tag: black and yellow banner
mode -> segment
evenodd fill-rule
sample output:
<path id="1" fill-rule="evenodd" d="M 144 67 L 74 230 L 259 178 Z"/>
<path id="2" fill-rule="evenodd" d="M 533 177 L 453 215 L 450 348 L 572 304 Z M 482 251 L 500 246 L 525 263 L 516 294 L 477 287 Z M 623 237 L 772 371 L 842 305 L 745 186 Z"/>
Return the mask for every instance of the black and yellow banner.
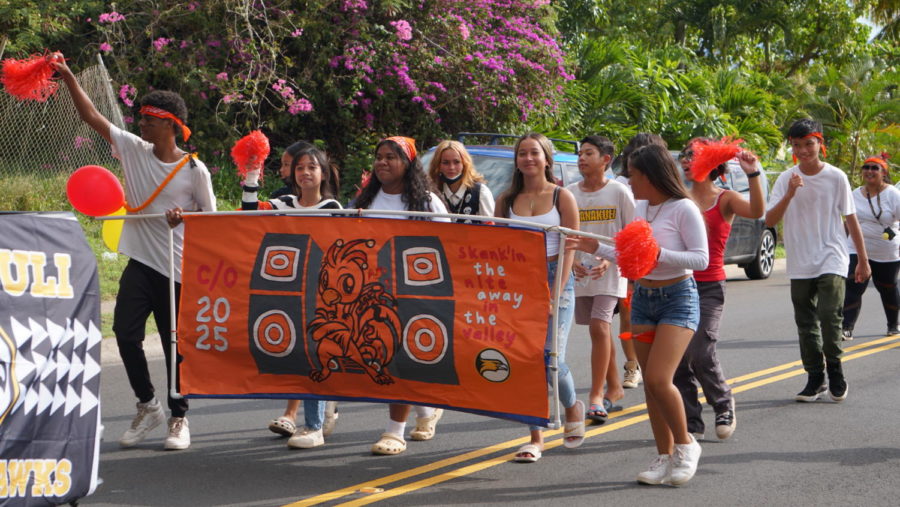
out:
<path id="1" fill-rule="evenodd" d="M 97 484 L 100 417 L 100 335 L 99 326 L 100 303 L 96 261 L 72 213 L 30 213 L 26 214 L 0 214 L 0 505 L 53 505 L 73 502 L 93 492 Z"/>

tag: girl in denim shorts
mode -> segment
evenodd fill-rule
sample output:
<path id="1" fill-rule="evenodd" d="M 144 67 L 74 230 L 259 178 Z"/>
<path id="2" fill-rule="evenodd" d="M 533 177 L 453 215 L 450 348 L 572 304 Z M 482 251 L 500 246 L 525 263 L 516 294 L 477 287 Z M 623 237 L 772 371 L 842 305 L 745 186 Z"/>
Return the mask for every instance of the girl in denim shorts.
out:
<path id="1" fill-rule="evenodd" d="M 632 189 L 637 203 L 634 216 L 648 220 L 659 247 L 656 267 L 642 279 L 635 281 L 631 318 L 638 361 L 643 372 L 646 403 L 658 454 L 647 470 L 638 474 L 637 481 L 646 484 L 683 484 L 693 478 L 701 452 L 700 446 L 688 431 L 682 399 L 673 382 L 673 375 L 699 323 L 699 298 L 692 271 L 705 269 L 708 263 L 708 249 L 705 225 L 698 207 L 689 197 L 674 161 L 666 148 L 651 144 L 634 151 L 627 161 Z M 615 248 L 587 238 L 569 238 L 570 248 L 591 252 L 608 259 L 615 260 Z"/>

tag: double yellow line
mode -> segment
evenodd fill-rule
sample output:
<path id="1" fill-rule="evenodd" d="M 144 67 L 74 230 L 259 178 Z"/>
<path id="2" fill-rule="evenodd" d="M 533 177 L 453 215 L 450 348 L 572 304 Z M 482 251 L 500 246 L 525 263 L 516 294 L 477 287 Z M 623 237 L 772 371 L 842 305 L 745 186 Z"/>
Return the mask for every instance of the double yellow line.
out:
<path id="1" fill-rule="evenodd" d="M 400 472 L 319 495 L 287 505 L 286 507 L 300 507 L 335 501 L 348 496 L 363 493 L 367 496 L 339 504 L 345 506 L 359 506 L 385 500 L 454 479 L 472 474 L 513 460 L 516 451 L 491 457 L 487 457 L 499 452 L 515 449 L 531 440 L 525 436 Z M 751 373 L 728 380 L 735 394 L 805 374 L 800 360 Z M 607 423 L 586 432 L 585 438 L 601 435 L 648 420 L 646 405 L 642 403 L 611 415 Z M 895 335 L 845 347 L 844 362 L 900 347 L 900 335 Z M 381 489 L 386 485 L 425 475 L 435 471 L 485 457 L 489 458 L 388 489 Z M 545 451 L 560 446 L 563 442 L 563 438 L 545 442 Z M 561 435 L 562 429 L 544 432 L 545 438 Z"/>

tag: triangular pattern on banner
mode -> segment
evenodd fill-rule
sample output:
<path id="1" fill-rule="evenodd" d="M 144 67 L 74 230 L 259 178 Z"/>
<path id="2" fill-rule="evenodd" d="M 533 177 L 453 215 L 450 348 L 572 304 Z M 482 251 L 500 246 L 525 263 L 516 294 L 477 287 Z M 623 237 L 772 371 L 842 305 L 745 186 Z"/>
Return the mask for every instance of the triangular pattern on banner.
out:
<path id="1" fill-rule="evenodd" d="M 58 325 L 49 319 L 46 319 L 46 330 L 50 338 L 51 343 L 54 343 L 56 347 L 67 338 L 71 336 L 71 332 L 68 328 L 68 326 L 64 327 Z"/>
<path id="2" fill-rule="evenodd" d="M 88 332 L 83 332 L 85 333 L 78 332 L 78 328 L 76 328 L 74 334 L 74 346 L 77 348 L 87 340 Z M 67 318 L 67 326 L 72 327 L 72 320 Z"/>
<path id="3" fill-rule="evenodd" d="M 25 414 L 29 413 L 37 407 L 39 400 L 39 395 L 37 390 L 33 389 L 29 389 L 24 397 L 24 406 L 23 410 Z"/>
<path id="4" fill-rule="evenodd" d="M 70 364 L 69 377 L 69 383 L 71 384 L 75 378 L 79 376 L 83 373 L 84 369 L 84 365 L 80 355 L 76 353 L 73 356 Z"/>
<path id="5" fill-rule="evenodd" d="M 39 393 L 39 397 L 38 402 L 37 409 L 35 413 L 38 414 L 43 413 L 46 409 L 52 405 L 53 399 L 53 391 L 46 386 L 42 383 L 38 389 Z"/>
<path id="6" fill-rule="evenodd" d="M 65 392 L 59 383 L 57 383 L 54 389 L 53 400 L 52 405 L 50 409 L 50 415 L 54 414 L 57 410 L 65 404 L 66 398 Z"/>
<path id="7" fill-rule="evenodd" d="M 64 415 L 68 416 L 74 408 L 78 406 L 81 401 L 79 395 L 79 390 L 71 387 L 66 390 Z"/>
<path id="8" fill-rule="evenodd" d="M 80 416 L 84 416 L 99 404 L 99 400 L 88 388 L 86 382 L 82 389 L 81 393 Z"/>
<path id="9" fill-rule="evenodd" d="M 54 355 L 48 355 L 43 365 L 40 369 L 40 378 L 42 382 L 46 383 L 47 387 L 52 389 L 53 384 L 56 382 L 56 363 Z"/>
<path id="10" fill-rule="evenodd" d="M 63 381 L 67 378 L 70 366 L 70 362 L 69 355 L 64 349 L 60 348 L 55 355 L 57 367 L 57 377 L 59 381 Z"/>
<path id="11" fill-rule="evenodd" d="M 17 343 L 21 343 L 32 336 L 30 328 L 21 324 L 18 320 L 11 316 L 10 320 L 11 328 L 14 338 Z M 36 342 L 31 346 L 35 347 L 39 344 Z"/>
<path id="12" fill-rule="evenodd" d="M 97 327 L 93 321 L 89 321 L 88 326 L 88 332 L 87 336 L 88 340 L 88 350 L 92 349 L 102 341 L 102 335 L 101 330 Z"/>
<path id="13" fill-rule="evenodd" d="M 39 324 L 34 319 L 28 318 L 29 326 L 31 330 L 35 345 L 39 346 L 44 340 L 48 340 L 50 344 L 51 348 L 55 348 L 61 335 L 51 335 Z M 56 338 L 56 342 L 52 341 Z"/>
<path id="14" fill-rule="evenodd" d="M 84 373 L 83 382 L 86 383 L 100 373 L 100 365 L 95 361 L 91 355 L 87 355 L 85 358 L 84 367 Z"/>

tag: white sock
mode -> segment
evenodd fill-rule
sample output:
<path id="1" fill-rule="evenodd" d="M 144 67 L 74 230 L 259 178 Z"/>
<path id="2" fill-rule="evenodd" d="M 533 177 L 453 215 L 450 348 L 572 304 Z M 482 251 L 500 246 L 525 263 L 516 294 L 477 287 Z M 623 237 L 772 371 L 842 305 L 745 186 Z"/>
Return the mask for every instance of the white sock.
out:
<path id="1" fill-rule="evenodd" d="M 389 419 L 388 423 L 386 427 L 386 433 L 388 433 L 399 436 L 402 438 L 404 437 L 406 421 L 399 422 Z"/>
<path id="2" fill-rule="evenodd" d="M 423 406 L 414 406 L 417 418 L 427 418 L 432 416 L 435 412 L 435 408 L 431 407 Z"/>

